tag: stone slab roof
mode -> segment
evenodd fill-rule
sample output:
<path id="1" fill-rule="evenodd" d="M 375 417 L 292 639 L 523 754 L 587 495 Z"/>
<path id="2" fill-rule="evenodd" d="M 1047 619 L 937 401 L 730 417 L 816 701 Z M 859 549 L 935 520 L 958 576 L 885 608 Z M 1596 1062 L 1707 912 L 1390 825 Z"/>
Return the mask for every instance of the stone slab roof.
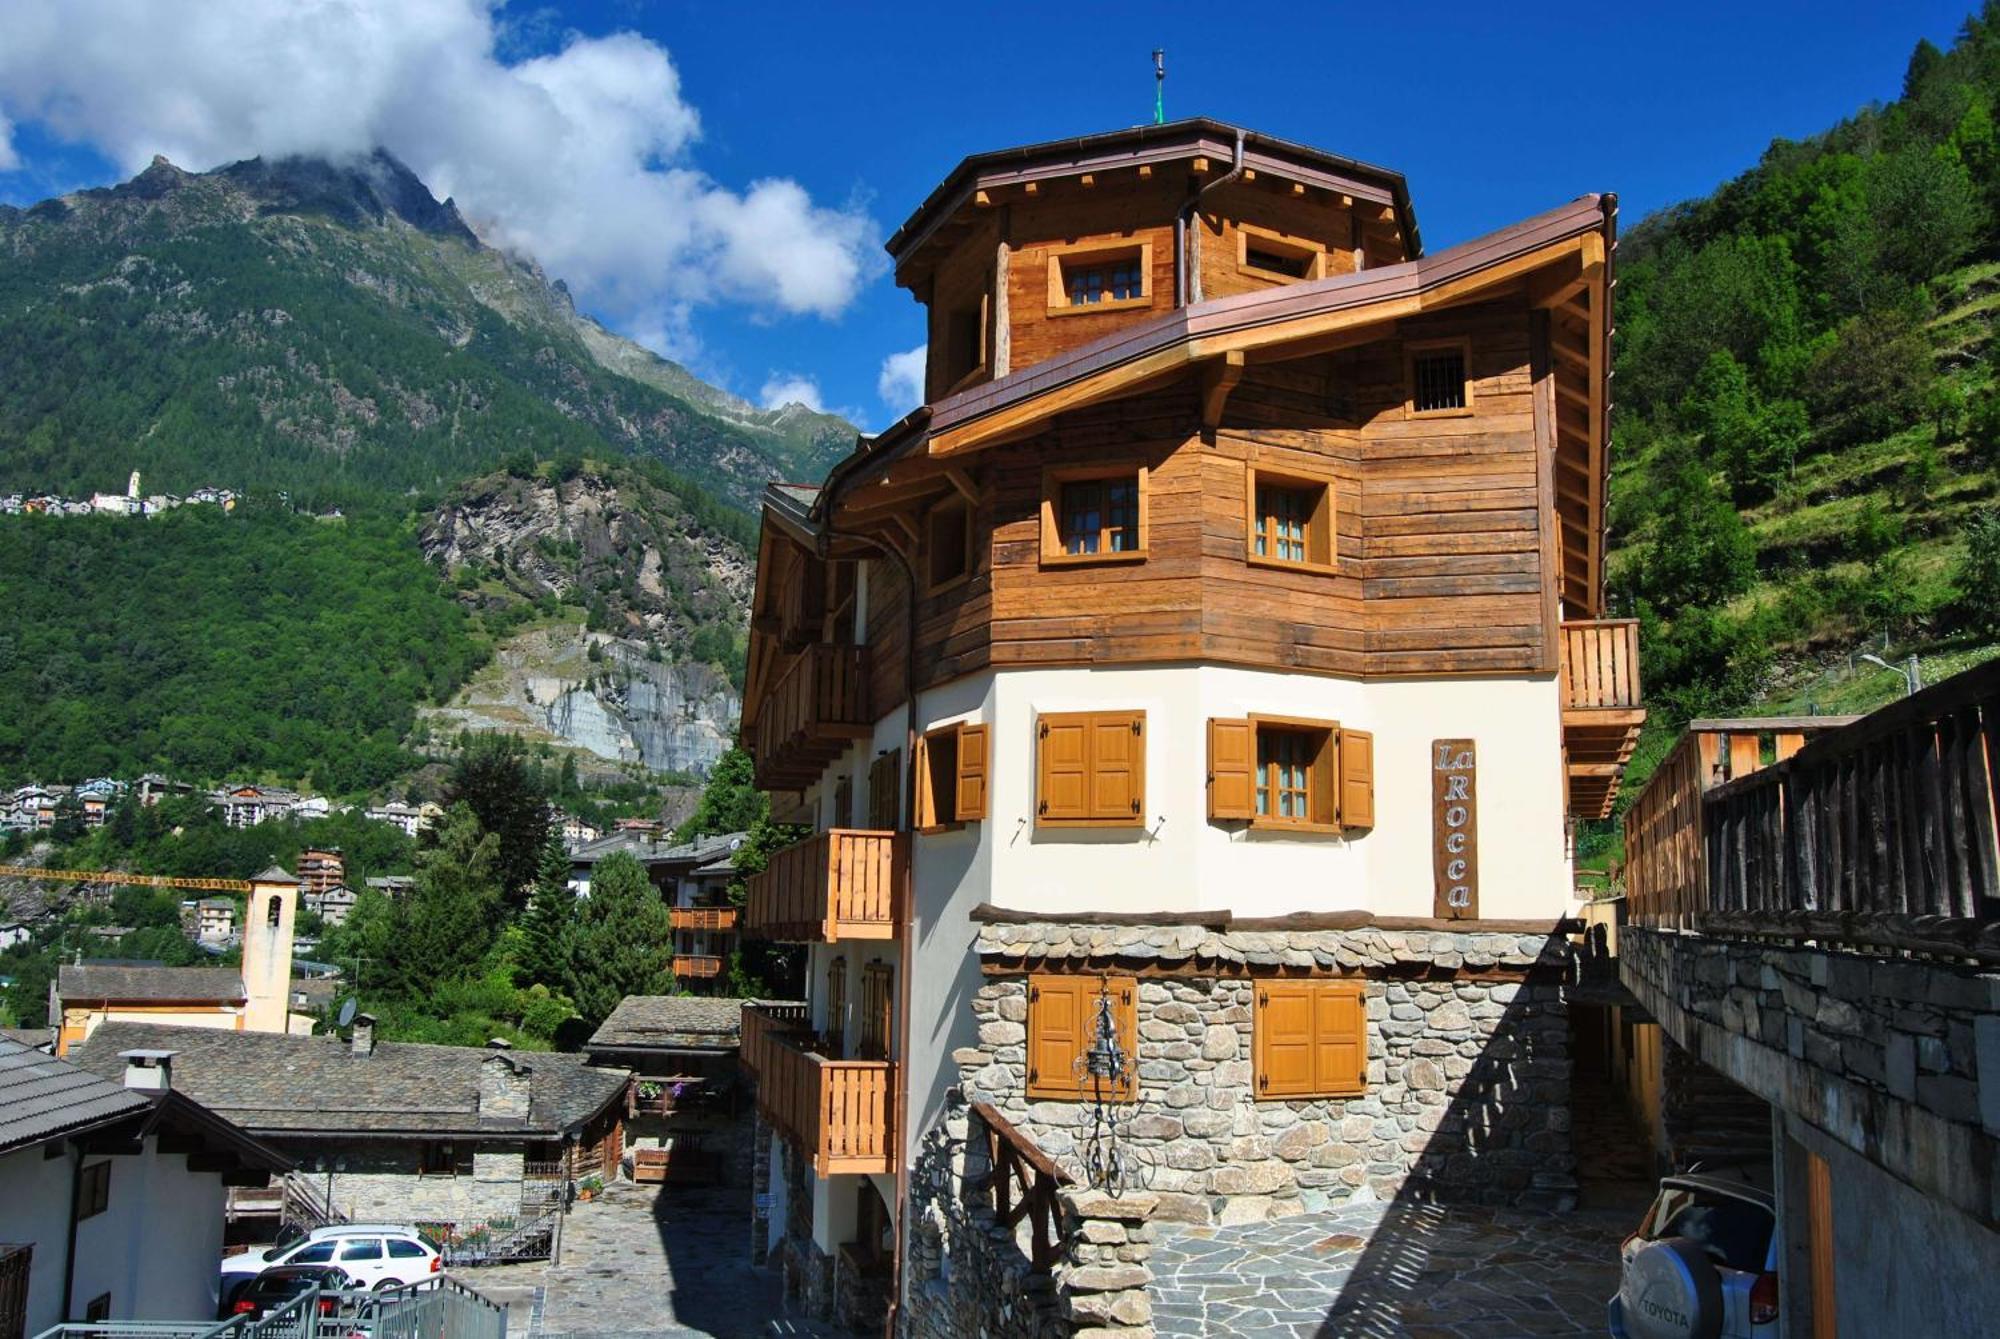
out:
<path id="1" fill-rule="evenodd" d="M 647 995 L 625 997 L 586 1044 L 591 1048 L 709 1049 L 737 1047 L 739 1040 L 742 999 Z"/>
<path id="2" fill-rule="evenodd" d="M 115 1082 L 80 1066 L 61 1060 L 12 1039 L 0 1039 L 0 1152 L 22 1148 L 144 1110 L 150 1103 L 145 1096 L 122 1085 L 124 1062 L 113 1056 L 121 1078 Z"/>
<path id="3" fill-rule="evenodd" d="M 79 1063 L 102 1075 L 122 1074 L 121 1051 L 137 1048 L 174 1050 L 173 1087 L 258 1135 L 268 1137 L 319 1131 L 397 1137 L 487 1136 L 513 1138 L 555 1138 L 587 1122 L 623 1093 L 629 1072 L 589 1066 L 582 1055 L 378 1041 L 369 1055 L 358 1054 L 336 1035 L 296 1036 L 108 1021 L 74 1053 Z M 479 1116 L 481 1067 L 497 1059 L 528 1073 L 531 1109 L 524 1119 Z"/>
<path id="4" fill-rule="evenodd" d="M 88 1000 L 167 1000 L 189 1002 L 238 1002 L 247 998 L 240 973 L 236 968 L 172 967 L 87 963 L 60 965 L 56 990 L 65 1002 Z"/>

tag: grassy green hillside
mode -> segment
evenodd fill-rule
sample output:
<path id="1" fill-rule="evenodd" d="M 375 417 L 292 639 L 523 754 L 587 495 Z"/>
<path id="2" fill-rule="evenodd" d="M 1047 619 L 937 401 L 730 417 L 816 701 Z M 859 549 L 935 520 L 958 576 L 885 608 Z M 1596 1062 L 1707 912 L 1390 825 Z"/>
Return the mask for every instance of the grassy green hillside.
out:
<path id="1" fill-rule="evenodd" d="M 1911 57 L 1904 93 L 1804 142 L 1775 141 L 1756 167 L 1705 197 L 1644 220 L 1621 241 L 1612 502 L 1614 607 L 1642 618 L 1644 674 L 1654 718 L 1624 793 L 1633 795 L 1672 734 L 1691 716 L 1800 710 L 1863 711 L 1903 691 L 1898 676 L 1853 658 L 1856 652 L 1923 656 L 1931 680 L 2000 651 L 2000 346 L 1991 326 L 2000 304 L 2000 7 L 1989 5 L 1947 53 L 1922 42 Z"/>

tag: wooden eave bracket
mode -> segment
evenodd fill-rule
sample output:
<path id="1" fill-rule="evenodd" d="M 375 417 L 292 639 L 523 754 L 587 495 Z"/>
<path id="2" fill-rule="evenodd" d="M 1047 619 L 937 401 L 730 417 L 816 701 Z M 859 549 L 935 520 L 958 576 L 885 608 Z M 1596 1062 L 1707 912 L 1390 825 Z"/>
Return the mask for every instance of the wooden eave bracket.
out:
<path id="1" fill-rule="evenodd" d="M 1219 357 L 1202 365 L 1201 384 L 1202 425 L 1206 433 L 1212 435 L 1219 427 L 1228 396 L 1243 377 L 1246 362 L 1243 350 L 1230 350 Z"/>

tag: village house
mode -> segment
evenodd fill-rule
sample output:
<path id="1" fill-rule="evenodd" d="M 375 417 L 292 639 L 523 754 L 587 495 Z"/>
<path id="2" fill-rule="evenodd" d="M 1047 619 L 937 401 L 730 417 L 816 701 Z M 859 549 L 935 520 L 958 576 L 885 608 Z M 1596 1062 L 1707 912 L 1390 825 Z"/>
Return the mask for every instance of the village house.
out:
<path id="1" fill-rule="evenodd" d="M 748 834 L 738 832 L 705 837 L 671 846 L 662 846 L 644 829 L 621 829 L 571 850 L 568 886 L 577 896 L 588 896 L 592 872 L 598 863 L 613 853 L 628 853 L 638 861 L 670 910 L 674 939 L 671 968 L 679 985 L 697 993 L 709 993 L 726 986 L 727 961 L 736 948 L 738 910 L 728 901 L 728 886 L 736 876 L 733 859 Z"/>
<path id="2" fill-rule="evenodd" d="M 777 816 L 815 829 L 750 881 L 745 932 L 808 946 L 804 1008 L 746 1005 L 743 1042 L 768 1136 L 753 1237 L 815 1314 L 871 1326 L 894 1300 L 906 1333 L 987 1333 L 1013 1288 L 977 1262 L 991 1240 L 967 1218 L 992 1139 L 1084 1180 L 1116 1161 L 1162 1219 L 1234 1223 L 1396 1197 L 1558 1207 L 1574 1197 L 1564 991 L 1573 820 L 1606 816 L 1640 723 L 1635 624 L 1604 619 L 1605 384 L 1615 200 L 1590 194 L 1495 233 L 1427 255 L 1400 174 L 1213 121 L 1192 120 L 980 155 L 963 162 L 888 242 L 898 280 L 927 310 L 926 405 L 839 462 L 820 487 L 774 486 L 765 494 L 742 730 Z M 1139 1317 L 1145 1297 L 1094 1302 Z"/>
<path id="3" fill-rule="evenodd" d="M 373 821 L 392 824 L 412 838 L 441 818 L 443 811 L 439 806 L 428 802 L 421 805 L 411 805 L 396 800 L 364 810 L 364 816 Z"/>
<path id="4" fill-rule="evenodd" d="M 220 812 L 226 827 L 244 828 L 289 815 L 300 797 L 297 792 L 282 788 L 244 784 L 224 788 L 211 793 L 211 801 Z"/>
<path id="5" fill-rule="evenodd" d="M 119 1022 L 106 1024 L 75 1054 L 79 1064 L 103 1075 L 117 1071 L 120 1052 L 137 1048 L 175 1051 L 175 1085 L 310 1171 L 349 1219 L 467 1226 L 512 1218 L 549 1200 L 543 1183 L 568 1175 L 618 1175 L 629 1070 L 594 1068 L 580 1055 L 374 1041 L 374 1019 L 362 1014 L 353 1021 L 351 1037 L 220 1032 L 192 1027 Z"/>
<path id="6" fill-rule="evenodd" d="M 740 1000 L 686 996 L 627 996 L 587 1041 L 585 1051 L 594 1065 L 625 1067 L 634 1077 L 625 1142 L 634 1179 L 645 1182 L 709 1182 L 734 1178 L 738 1161 L 746 1162 L 751 1151 L 744 1147 L 746 1126 L 738 1117 L 741 1004 Z"/>
<path id="7" fill-rule="evenodd" d="M 172 1053 L 144 1047 L 108 1055 L 98 1074 L 10 1038 L 0 1038 L 0 1203 L 7 1207 L 0 1251 L 0 1318 L 10 1335 L 37 1334 L 65 1321 L 163 1321 L 214 1316 L 228 1187 L 264 1185 L 271 1174 L 289 1170 L 287 1158 L 173 1086 Z"/>
<path id="8" fill-rule="evenodd" d="M 308 893 L 301 898 L 306 909 L 320 916 L 325 926 L 332 927 L 344 924 L 351 913 L 358 897 L 355 891 L 342 884 L 337 884 L 316 894 Z"/>
<path id="9" fill-rule="evenodd" d="M 312 1031 L 313 1017 L 292 1011 L 292 971 L 298 883 L 293 875 L 274 866 L 250 881 L 240 968 L 174 967 L 84 962 L 60 965 L 50 988 L 49 1017 L 57 1032 L 57 1054 L 66 1055 L 108 1021 L 135 1021 L 181 1024 L 189 1027 L 261 1032 Z"/>
<path id="10" fill-rule="evenodd" d="M 214 945 L 226 943 L 235 933 L 236 906 L 234 902 L 227 898 L 212 897 L 195 900 L 184 905 L 183 927 L 200 943 Z"/>

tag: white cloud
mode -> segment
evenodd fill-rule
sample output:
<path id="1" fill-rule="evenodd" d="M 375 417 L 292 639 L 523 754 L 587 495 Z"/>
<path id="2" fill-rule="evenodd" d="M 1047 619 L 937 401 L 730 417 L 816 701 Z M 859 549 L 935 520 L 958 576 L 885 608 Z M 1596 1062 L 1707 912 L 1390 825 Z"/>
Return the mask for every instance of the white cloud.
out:
<path id="1" fill-rule="evenodd" d="M 637 34 L 567 35 L 554 52 L 508 62 L 493 0 L 266 0 L 5 0 L 6 41 L 0 44 L 0 168 L 13 160 L 8 123 L 37 123 L 64 140 L 91 144 L 133 172 L 159 153 L 195 170 L 254 155 L 359 153 L 380 145 L 400 157 L 491 240 L 526 251 L 570 285 L 584 305 L 666 347 L 686 347 L 689 311 L 704 304 L 735 301 L 765 314 L 836 316 L 880 267 L 874 222 L 857 208 L 817 205 L 797 182 L 773 177 L 734 190 L 708 177 L 691 160 L 702 128 L 667 50 Z"/>
<path id="2" fill-rule="evenodd" d="M 12 143 L 12 126 L 9 120 L 4 114 L 0 114 L 0 171 L 12 171 L 20 166 L 18 155 Z"/>
<path id="3" fill-rule="evenodd" d="M 774 372 L 765 382 L 759 393 L 758 400 L 761 407 L 767 409 L 777 409 L 793 403 L 801 404 L 817 413 L 824 410 L 822 393 L 818 384 L 812 377 L 803 374 Z"/>
<path id="4" fill-rule="evenodd" d="M 924 385 L 926 346 L 921 344 L 912 349 L 890 355 L 883 360 L 878 379 L 878 393 L 885 404 L 900 415 L 922 404 L 924 400 Z"/>

